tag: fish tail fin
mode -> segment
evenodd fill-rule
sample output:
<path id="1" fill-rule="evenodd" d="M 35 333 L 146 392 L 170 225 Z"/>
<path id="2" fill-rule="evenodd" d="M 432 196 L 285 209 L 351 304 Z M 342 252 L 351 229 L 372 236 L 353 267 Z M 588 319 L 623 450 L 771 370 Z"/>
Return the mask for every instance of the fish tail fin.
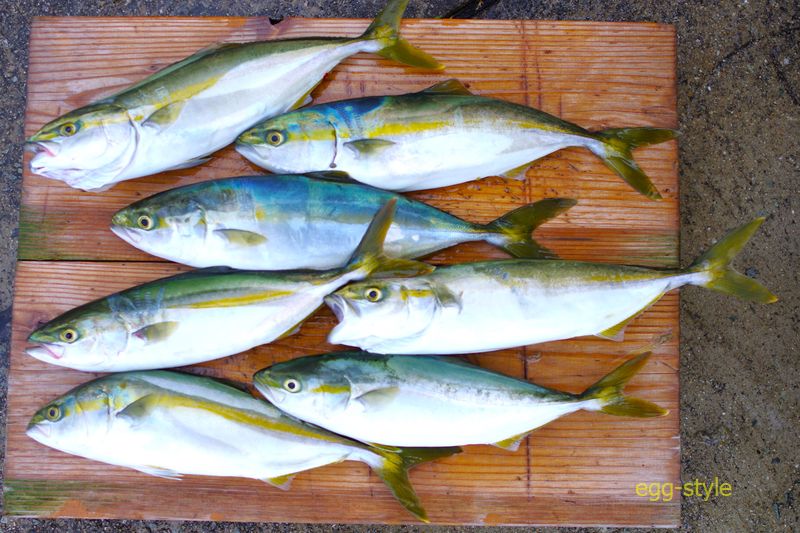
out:
<path id="1" fill-rule="evenodd" d="M 642 399 L 625 396 L 622 391 L 629 380 L 641 370 L 651 356 L 651 352 L 646 352 L 622 364 L 598 381 L 579 396 L 579 400 L 598 400 L 600 404 L 598 410 L 612 415 L 643 418 L 663 416 L 670 412 L 653 403 Z"/>
<path id="2" fill-rule="evenodd" d="M 389 0 L 384 8 L 373 21 L 361 37 L 365 40 L 376 40 L 384 47 L 375 53 L 379 55 L 412 66 L 428 69 L 442 70 L 444 66 L 427 53 L 415 47 L 400 36 L 400 23 L 409 0 Z"/>
<path id="3" fill-rule="evenodd" d="M 707 274 L 703 279 L 695 284 L 724 293 L 733 295 L 745 300 L 761 303 L 774 303 L 778 298 L 765 287 L 756 281 L 735 271 L 730 264 L 735 257 L 741 250 L 764 221 L 764 217 L 759 217 L 731 231 L 707 251 L 695 260 L 688 268 L 687 272 L 703 273 Z"/>
<path id="4" fill-rule="evenodd" d="M 410 482 L 408 475 L 408 470 L 419 464 L 450 456 L 462 452 L 461 447 L 417 448 L 392 448 L 376 447 L 375 450 L 381 458 L 377 465 L 370 465 L 376 473 L 388 487 L 397 500 L 410 512 L 420 520 L 424 522 L 429 522 L 427 514 Z"/>
<path id="5" fill-rule="evenodd" d="M 506 214 L 483 226 L 483 229 L 492 235 L 486 240 L 498 246 L 511 255 L 522 258 L 556 258 L 557 256 L 554 252 L 539 244 L 532 238 L 531 234 L 537 227 L 574 206 L 578 202 L 574 199 L 558 198 L 550 198 L 520 207 Z"/>
<path id="6" fill-rule="evenodd" d="M 365 277 L 371 274 L 379 272 L 399 276 L 410 276 L 428 273 L 432 271 L 433 267 L 422 262 L 404 259 L 387 257 L 383 250 L 383 244 L 395 214 L 397 199 L 393 197 L 378 211 L 370 223 L 361 241 L 344 268 L 344 272 L 360 271 Z"/>
<path id="7" fill-rule="evenodd" d="M 638 147 L 661 143 L 676 137 L 676 130 L 645 127 L 640 128 L 624 128 L 606 129 L 593 135 L 604 144 L 590 148 L 612 170 L 637 191 L 651 199 L 658 200 L 662 198 L 660 193 L 650 179 L 633 159 L 632 150 Z"/>

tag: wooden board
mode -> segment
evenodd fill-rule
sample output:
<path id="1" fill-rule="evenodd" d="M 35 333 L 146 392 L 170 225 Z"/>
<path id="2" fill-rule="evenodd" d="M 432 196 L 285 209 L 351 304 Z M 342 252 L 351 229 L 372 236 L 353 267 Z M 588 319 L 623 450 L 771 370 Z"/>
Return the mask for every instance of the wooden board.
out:
<path id="1" fill-rule="evenodd" d="M 300 474 L 288 493 L 255 481 L 226 478 L 191 477 L 178 483 L 75 457 L 39 445 L 23 433 L 28 419 L 41 404 L 94 376 L 47 365 L 24 354 L 26 336 L 37 323 L 88 300 L 185 269 L 135 250 L 106 230 L 112 212 L 137 199 L 182 184 L 214 178 L 260 172 L 228 147 L 205 166 L 126 182 L 102 194 L 84 193 L 29 173 L 25 162 L 9 388 L 4 512 L 11 515 L 309 522 L 405 523 L 413 521 L 364 465 L 346 462 Z M 411 477 L 433 522 L 458 524 L 627 525 L 678 526 L 680 501 L 654 502 L 635 494 L 636 483 L 679 483 L 678 380 L 678 296 L 672 292 L 633 323 L 623 343 L 581 338 L 470 357 L 481 365 L 569 391 L 581 391 L 636 350 L 654 343 L 656 355 L 628 390 L 673 410 L 666 418 L 636 421 L 594 413 L 575 413 L 536 431 L 515 454 L 492 447 L 471 447 L 461 455 L 415 469 Z M 403 24 L 404 35 L 448 65 L 444 73 L 426 73 L 365 54 L 352 57 L 333 71 L 313 94 L 317 102 L 370 94 L 394 94 L 418 90 L 448 77 L 459 77 L 478 93 L 532 105 L 592 129 L 626 126 L 675 127 L 675 31 L 670 25 L 573 22 L 410 20 Z M 567 258 L 668 267 L 678 265 L 677 146 L 672 142 L 636 151 L 636 157 L 666 199 L 655 203 L 635 193 L 587 150 L 567 149 L 534 163 L 523 182 L 496 178 L 412 195 L 462 217 L 484 223 L 517 206 L 548 196 L 578 197 L 580 205 L 537 231 L 537 238 Z M 32 26 L 26 135 L 57 115 L 119 89 L 213 42 L 323 35 L 357 35 L 369 22 L 362 19 L 290 19 L 272 27 L 265 18 L 35 18 Z M 324 338 L 336 319 L 324 309 L 307 321 L 300 334 L 246 353 L 189 369 L 194 372 L 247 382 L 255 370 L 287 358 L 335 349 Z M 470 243 L 435 255 L 431 262 L 450 263 L 504 255 L 487 245 Z"/>

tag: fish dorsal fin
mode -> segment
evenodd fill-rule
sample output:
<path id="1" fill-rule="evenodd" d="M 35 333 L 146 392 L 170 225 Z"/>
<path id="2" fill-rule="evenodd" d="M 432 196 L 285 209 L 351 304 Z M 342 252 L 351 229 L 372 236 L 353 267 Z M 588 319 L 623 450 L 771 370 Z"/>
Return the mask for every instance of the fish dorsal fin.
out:
<path id="1" fill-rule="evenodd" d="M 214 234 L 218 235 L 229 243 L 229 244 L 241 247 L 249 247 L 261 245 L 267 241 L 266 237 L 258 233 L 246 230 L 230 228 L 226 229 L 220 229 L 214 230 Z"/>
<path id="2" fill-rule="evenodd" d="M 179 480 L 182 478 L 182 474 L 176 471 L 164 468 L 154 466 L 146 465 L 132 467 L 135 469 L 147 474 L 167 479 L 175 480 Z"/>
<path id="3" fill-rule="evenodd" d="M 359 182 L 350 177 L 350 175 L 342 171 L 318 171 L 314 172 L 307 172 L 302 175 L 315 179 L 342 183 L 347 183 L 354 184 Z"/>
<path id="4" fill-rule="evenodd" d="M 636 318 L 662 297 L 664 293 L 661 293 L 639 310 L 619 323 L 596 334 L 596 336 L 619 342 L 624 339 L 624 331 L 628 324 Z"/>
<path id="5" fill-rule="evenodd" d="M 474 95 L 462 82 L 456 79 L 450 79 L 431 86 L 419 92 L 419 94 L 429 94 L 452 95 Z"/>
<path id="6" fill-rule="evenodd" d="M 398 386 L 391 386 L 382 388 L 374 389 L 355 397 L 354 401 L 362 405 L 364 409 L 373 408 L 380 408 L 385 406 L 392 402 L 397 396 L 400 390 Z"/>
<path id="7" fill-rule="evenodd" d="M 180 323 L 176 321 L 164 321 L 146 326 L 134 332 L 132 335 L 143 340 L 148 344 L 162 341 L 166 339 L 176 330 Z"/>
<path id="8" fill-rule="evenodd" d="M 121 95 L 140 88 L 145 85 L 153 81 L 164 77 L 174 72 L 183 67 L 223 49 L 241 46 L 240 43 L 214 43 L 201 49 L 194 54 L 169 65 L 136 83 L 100 100 L 99 102 L 111 101 Z"/>
<path id="9" fill-rule="evenodd" d="M 375 138 L 371 139 L 360 139 L 344 143 L 344 146 L 352 150 L 359 157 L 376 155 L 397 143 L 385 139 Z"/>
<path id="10" fill-rule="evenodd" d="M 528 432 L 513 436 L 493 444 L 494 446 L 510 451 L 517 451 L 522 441 L 526 436 L 527 436 Z"/>
<path id="11" fill-rule="evenodd" d="M 261 480 L 277 488 L 285 491 L 289 489 L 296 474 L 286 474 L 288 475 L 279 476 L 271 478 L 264 478 Z"/>

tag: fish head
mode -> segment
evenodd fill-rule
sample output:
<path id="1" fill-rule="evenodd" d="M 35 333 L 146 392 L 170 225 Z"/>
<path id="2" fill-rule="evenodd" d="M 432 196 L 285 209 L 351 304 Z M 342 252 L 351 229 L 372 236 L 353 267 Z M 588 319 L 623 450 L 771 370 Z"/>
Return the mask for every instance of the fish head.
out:
<path id="1" fill-rule="evenodd" d="M 34 414 L 27 427 L 26 434 L 40 443 L 66 452 L 85 456 L 93 445 L 102 446 L 105 436 L 119 411 L 143 394 L 124 373 L 102 377 L 80 385 L 45 405 Z"/>
<path id="2" fill-rule="evenodd" d="M 299 173 L 312 171 L 335 170 L 335 160 L 337 153 L 337 132 L 332 122 L 326 114 L 317 110 L 300 110 L 275 117 L 259 124 L 241 134 L 236 142 L 236 150 L 246 158 L 255 164 L 276 173 Z"/>
<path id="3" fill-rule="evenodd" d="M 254 384 L 257 390 L 280 409 L 304 420 L 319 424 L 319 418 L 333 415 L 345 408 L 351 396 L 351 383 L 343 369 L 332 363 L 326 356 L 309 356 L 286 361 L 261 370 L 254 375 Z"/>
<path id="4" fill-rule="evenodd" d="M 27 140 L 27 149 L 35 153 L 30 163 L 31 171 L 35 174 L 62 181 L 73 187 L 89 190 L 99 190 L 114 182 L 116 178 L 130 163 L 136 150 L 138 136 L 137 129 L 126 109 L 110 103 L 95 103 L 70 112 L 46 124 Z"/>
<path id="5" fill-rule="evenodd" d="M 44 362 L 85 371 L 100 371 L 105 369 L 107 364 L 115 357 L 124 351 L 128 343 L 128 333 L 125 326 L 109 308 L 106 300 L 98 300 L 71 310 L 36 328 L 28 337 L 28 342 L 36 345 L 25 350 L 27 354 Z"/>
<path id="6" fill-rule="evenodd" d="M 213 197 L 202 198 L 208 187 L 191 186 L 163 192 L 136 202 L 118 211 L 113 215 L 110 228 L 113 233 L 133 246 L 151 254 L 169 259 L 180 258 L 184 260 L 203 254 L 205 241 L 208 235 L 207 216 L 207 205 Z"/>
<path id="7" fill-rule="evenodd" d="M 332 343 L 368 347 L 371 338 L 382 339 L 402 339 L 416 336 L 424 332 L 431 323 L 440 305 L 433 282 L 423 276 L 415 278 L 375 279 L 351 284 L 325 298 L 325 302 L 332 310 L 340 322 L 331 332 L 328 339 Z"/>

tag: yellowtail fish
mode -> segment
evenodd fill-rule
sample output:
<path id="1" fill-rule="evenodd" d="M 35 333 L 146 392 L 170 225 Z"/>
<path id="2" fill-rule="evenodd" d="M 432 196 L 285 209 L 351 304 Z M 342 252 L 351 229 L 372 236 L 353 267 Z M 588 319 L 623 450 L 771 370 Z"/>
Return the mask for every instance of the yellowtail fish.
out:
<path id="1" fill-rule="evenodd" d="M 234 354 L 296 332 L 303 321 L 323 304 L 323 297 L 351 281 L 361 279 L 376 271 L 427 272 L 433 268 L 422 263 L 384 257 L 381 245 L 392 219 L 396 203 L 393 199 L 378 212 L 350 260 L 344 267 L 323 271 L 240 271 L 224 268 L 204 269 L 150 282 L 86 304 L 65 313 L 37 329 L 29 336 L 28 341 L 38 345 L 27 350 L 29 355 L 49 363 L 85 371 L 118 371 L 173 367 L 202 362 Z"/>
<path id="2" fill-rule="evenodd" d="M 364 462 L 383 480 L 400 503 L 419 520 L 429 520 L 408 478 L 408 469 L 418 464 L 458 453 L 460 448 L 407 449 L 372 447 L 337 435 L 284 414 L 269 404 L 235 388 L 209 378 L 165 371 L 145 371 L 108 375 L 79 386 L 41 408 L 32 418 L 27 429 L 28 436 L 45 445 L 67 453 L 106 463 L 132 468 L 151 475 L 173 479 L 186 475 L 224 476 L 258 479 L 285 490 L 298 472 L 348 460 Z"/>
<path id="3" fill-rule="evenodd" d="M 303 268 L 316 269 L 336 268 L 345 264 L 379 207 L 394 198 L 397 202 L 397 210 L 384 244 L 385 252 L 392 257 L 420 257 L 462 242 L 482 240 L 487 241 L 518 257 L 552 257 L 552 253 L 531 239 L 531 230 L 576 204 L 573 199 L 546 199 L 517 209 L 487 224 L 470 223 L 423 203 L 357 183 L 317 179 L 298 175 L 229 178 L 202 182 L 167 191 L 139 201 L 117 212 L 112 219 L 112 231 L 133 246 L 160 257 L 197 267 L 221 265 L 237 268 L 278 270 Z"/>
<path id="4" fill-rule="evenodd" d="M 244 130 L 259 121 L 303 104 L 324 75 L 347 57 L 362 52 L 371 52 L 411 65 L 426 68 L 443 68 L 438 62 L 400 37 L 399 25 L 408 0 L 390 0 L 384 9 L 362 35 L 354 38 L 316 37 L 244 43 L 218 44 L 202 50 L 113 95 L 70 112 L 46 124 L 28 140 L 29 148 L 37 153 L 31 162 L 31 172 L 50 178 L 60 180 L 73 187 L 93 191 L 103 190 L 118 182 L 164 171 L 190 167 L 205 162 L 210 154 L 231 143 Z"/>
<path id="5" fill-rule="evenodd" d="M 255 164 L 277 173 L 299 173 L 328 170 L 342 171 L 354 179 L 383 189 L 409 191 L 447 186 L 493 175 L 524 178 L 524 171 L 535 160 L 566 147 L 585 147 L 601 158 L 606 165 L 639 192 L 652 199 L 662 198 L 655 186 L 633 159 L 632 149 L 674 139 L 674 130 L 650 128 L 625 128 L 591 132 L 579 126 L 530 107 L 472 94 L 457 80 L 449 80 L 419 92 L 404 95 L 368 97 L 329 103 L 308 107 L 266 120 L 243 133 L 237 140 L 237 150 Z"/>
<path id="6" fill-rule="evenodd" d="M 765 219 L 759 218 L 734 230 L 684 270 L 657 270 L 631 266 L 556 260 L 512 260 L 479 262 L 440 267 L 431 273 L 410 279 L 385 279 L 353 283 L 325 299 L 340 321 L 328 337 L 330 343 L 357 346 L 370 352 L 409 354 L 452 354 L 482 352 L 587 335 L 596 335 L 612 339 L 621 338 L 626 325 L 670 290 L 686 285 L 697 285 L 761 303 L 772 303 L 778 299 L 759 283 L 734 271 L 729 264 Z"/>
<path id="7" fill-rule="evenodd" d="M 300 358 L 277 364 L 256 373 L 254 379 L 255 387 L 278 408 L 294 416 L 358 440 L 396 446 L 442 446 L 480 444 L 491 444 L 514 450 L 529 432 L 562 416 L 580 410 L 599 411 L 618 416 L 649 417 L 666 415 L 667 411 L 650 402 L 621 394 L 625 384 L 645 365 L 650 354 L 646 353 L 629 360 L 580 394 L 573 394 L 543 387 L 481 368 L 452 357 L 408 355 L 383 355 L 360 352 L 342 352 Z"/>

